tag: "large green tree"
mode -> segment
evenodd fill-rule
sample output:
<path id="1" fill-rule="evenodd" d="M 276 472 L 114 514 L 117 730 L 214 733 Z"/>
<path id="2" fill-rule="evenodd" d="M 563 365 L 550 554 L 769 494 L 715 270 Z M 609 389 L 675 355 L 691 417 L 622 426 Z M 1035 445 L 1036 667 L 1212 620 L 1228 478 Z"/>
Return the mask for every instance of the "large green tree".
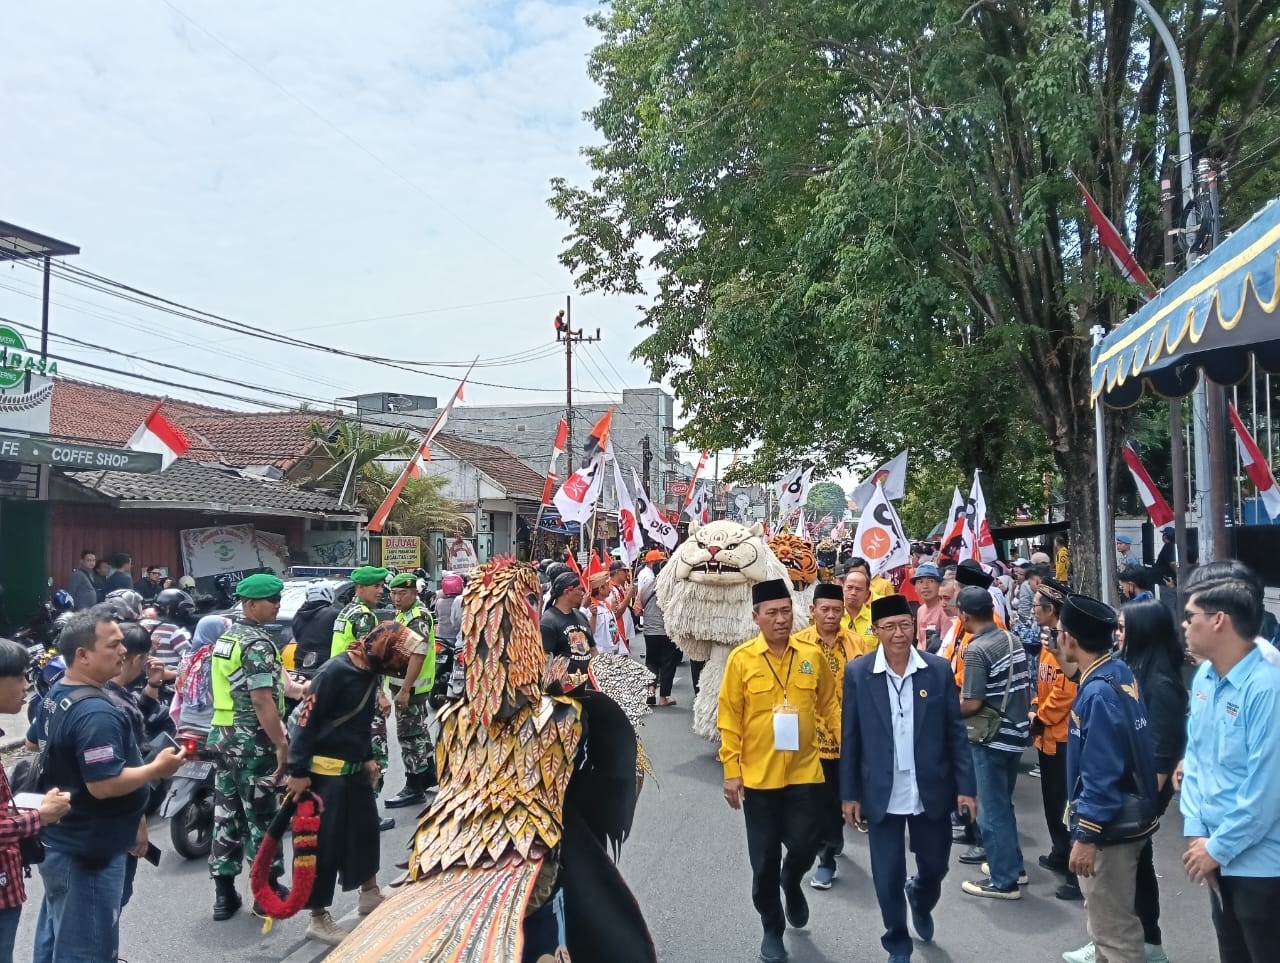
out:
<path id="1" fill-rule="evenodd" d="M 1096 244 L 1073 174 L 1133 238 L 1141 261 L 1159 263 L 1158 179 L 1178 175 L 1169 70 L 1150 26 L 1130 0 L 865 0 L 817 4 L 806 0 L 617 0 L 591 20 L 603 36 L 589 63 L 604 96 L 589 115 L 602 140 L 585 152 L 595 177 L 583 186 L 554 181 L 551 204 L 571 228 L 562 258 L 585 288 L 651 296 L 641 322 L 652 330 L 636 351 L 680 396 L 698 445 L 730 448 L 757 437 L 762 475 L 801 458 L 832 466 L 889 455 L 908 443 L 923 470 L 944 462 L 963 489 L 969 469 L 982 468 L 989 502 L 1011 511 L 1048 457 L 1062 476 L 1078 572 L 1084 585 L 1097 585 L 1097 522 L 1088 368 L 1090 328 L 1119 321 L 1135 302 Z M 1243 216 L 1277 185 L 1277 164 L 1267 146 L 1277 135 L 1278 0 L 1157 2 L 1179 36 L 1188 71 L 1196 151 L 1232 168 L 1230 209 Z M 1113 465 L 1126 416 L 1112 413 Z M 933 494 L 943 511 L 951 490 Z"/>
<path id="2" fill-rule="evenodd" d="M 838 524 L 847 508 L 847 496 L 844 490 L 838 483 L 831 481 L 819 481 L 811 485 L 805 504 L 805 512 L 809 521 L 816 521 L 829 514 L 833 516 L 834 522 Z"/>

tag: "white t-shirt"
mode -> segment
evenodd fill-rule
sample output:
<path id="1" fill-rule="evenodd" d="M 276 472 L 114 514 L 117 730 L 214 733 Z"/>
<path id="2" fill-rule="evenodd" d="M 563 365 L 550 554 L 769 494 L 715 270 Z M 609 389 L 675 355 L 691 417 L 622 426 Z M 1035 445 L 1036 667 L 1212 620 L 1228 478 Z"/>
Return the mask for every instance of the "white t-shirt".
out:
<path id="1" fill-rule="evenodd" d="M 606 601 L 599 601 L 595 602 L 596 621 L 594 633 L 595 645 L 601 654 L 611 654 L 617 651 L 616 636 L 617 623 L 615 617 Z"/>

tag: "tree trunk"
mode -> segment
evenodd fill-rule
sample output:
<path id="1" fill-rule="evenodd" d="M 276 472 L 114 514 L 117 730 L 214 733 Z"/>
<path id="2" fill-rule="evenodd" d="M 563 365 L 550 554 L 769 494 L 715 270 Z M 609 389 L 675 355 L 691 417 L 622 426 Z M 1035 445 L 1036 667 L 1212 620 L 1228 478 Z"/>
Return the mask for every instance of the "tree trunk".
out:
<path id="1" fill-rule="evenodd" d="M 1055 452 L 1055 459 L 1063 478 L 1067 517 L 1070 523 L 1069 544 L 1071 563 L 1071 584 L 1076 590 L 1097 597 L 1101 582 L 1100 565 L 1099 522 L 1096 492 L 1096 461 L 1093 450 L 1094 438 L 1090 437 L 1075 439 L 1068 450 Z"/>

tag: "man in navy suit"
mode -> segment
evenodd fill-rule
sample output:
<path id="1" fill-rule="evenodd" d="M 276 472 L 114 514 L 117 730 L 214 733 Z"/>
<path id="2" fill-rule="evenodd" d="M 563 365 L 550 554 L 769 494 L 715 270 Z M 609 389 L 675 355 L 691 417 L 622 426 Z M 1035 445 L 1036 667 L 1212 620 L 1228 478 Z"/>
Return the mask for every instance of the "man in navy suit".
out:
<path id="1" fill-rule="evenodd" d="M 850 826 L 867 819 L 873 879 L 886 931 L 881 940 L 891 963 L 908 963 L 913 947 L 907 924 L 908 903 L 916 931 L 923 943 L 932 941 L 934 928 L 932 916 L 949 863 L 952 811 L 968 811 L 971 819 L 978 812 L 971 754 L 959 708 L 959 694 L 948 661 L 916 649 L 913 617 L 905 597 L 891 594 L 871 602 L 872 630 L 881 644 L 876 651 L 848 663 L 844 676 L 840 777 L 843 814 Z M 904 829 L 909 829 L 912 849 L 916 856 L 917 875 L 907 880 Z"/>

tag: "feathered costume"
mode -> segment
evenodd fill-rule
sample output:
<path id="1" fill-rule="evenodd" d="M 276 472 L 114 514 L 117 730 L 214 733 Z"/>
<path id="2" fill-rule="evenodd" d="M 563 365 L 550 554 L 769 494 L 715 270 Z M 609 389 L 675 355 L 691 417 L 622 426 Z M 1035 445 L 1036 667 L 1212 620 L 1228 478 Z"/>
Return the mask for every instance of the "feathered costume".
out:
<path id="1" fill-rule="evenodd" d="M 760 523 L 749 527 L 725 518 L 703 525 L 689 524 L 689 537 L 677 547 L 658 578 L 656 589 L 668 636 L 690 659 L 704 662 L 693 707 L 693 732 L 713 742 L 719 738 L 716 722 L 719 689 L 730 650 L 735 646 L 754 637 L 759 631 L 752 618 L 751 586 L 760 581 L 789 578 L 787 572 L 766 543 Z"/>
<path id="2" fill-rule="evenodd" d="M 407 884 L 362 922 L 328 959 L 342 963 L 520 963 L 527 950 L 542 954 L 536 959 L 652 963 L 657 957 L 642 915 L 610 857 L 629 833 L 636 803 L 638 740 L 625 712 L 603 692 L 586 690 L 569 697 L 558 693 L 567 667 L 558 659 L 547 665 L 531 600 L 541 593 L 534 567 L 501 558 L 476 570 L 463 594 L 462 634 L 467 698 L 444 711 L 437 760 L 440 784 L 437 798 L 422 815 L 413 843 Z"/>

